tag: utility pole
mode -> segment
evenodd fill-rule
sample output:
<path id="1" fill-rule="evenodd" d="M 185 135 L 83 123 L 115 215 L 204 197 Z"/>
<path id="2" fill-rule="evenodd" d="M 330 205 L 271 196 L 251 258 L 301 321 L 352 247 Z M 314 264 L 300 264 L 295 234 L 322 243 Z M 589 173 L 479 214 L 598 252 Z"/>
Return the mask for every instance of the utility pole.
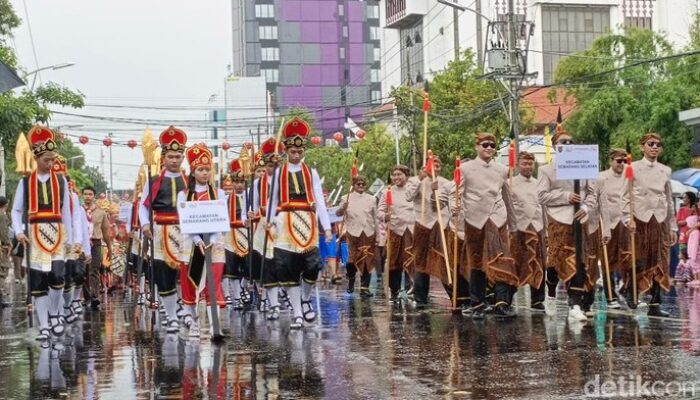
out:
<path id="1" fill-rule="evenodd" d="M 500 81 L 508 92 L 508 109 L 504 111 L 508 114 L 510 121 L 510 130 L 514 135 L 516 160 L 520 150 L 519 142 L 520 138 L 519 99 L 520 95 L 519 90 L 527 80 L 536 78 L 537 73 L 527 73 L 527 57 L 529 42 L 534 30 L 534 22 L 517 18 L 515 0 L 508 0 L 508 8 L 504 18 L 500 18 L 496 21 L 490 21 L 487 30 L 487 43 L 486 60 L 488 73 L 483 78 Z"/>
<path id="2" fill-rule="evenodd" d="M 109 146 L 109 160 L 110 180 L 110 196 L 113 192 L 113 183 L 112 156 L 112 146 Z M 110 139 L 113 135 L 114 134 L 110 132 L 109 134 L 108 132 L 108 136 Z"/>
<path id="3" fill-rule="evenodd" d="M 480 68 L 484 68 L 483 61 L 483 50 L 482 25 L 481 4 L 481 0 L 476 0 L 475 4 L 476 32 L 477 59 L 477 63 Z"/>
<path id="4" fill-rule="evenodd" d="M 455 60 L 459 60 L 460 49 L 459 30 L 459 12 L 458 8 L 453 8 L 453 20 L 454 42 L 454 50 Z M 458 3 L 458 0 L 455 0 L 455 3 Z"/>
<path id="5" fill-rule="evenodd" d="M 518 61 L 516 27 L 515 7 L 514 0 L 508 0 L 508 39 L 507 44 L 509 60 L 509 69 L 511 73 L 519 70 Z M 520 131 L 519 122 L 518 82 L 514 79 L 510 79 L 510 99 L 509 103 L 511 122 L 511 130 L 514 134 L 515 150 L 516 161 L 519 153 L 519 135 Z"/>
<path id="6" fill-rule="evenodd" d="M 0 196 L 6 196 L 6 181 L 5 160 L 5 151 L 3 146 L 1 142 L 0 144 Z"/>

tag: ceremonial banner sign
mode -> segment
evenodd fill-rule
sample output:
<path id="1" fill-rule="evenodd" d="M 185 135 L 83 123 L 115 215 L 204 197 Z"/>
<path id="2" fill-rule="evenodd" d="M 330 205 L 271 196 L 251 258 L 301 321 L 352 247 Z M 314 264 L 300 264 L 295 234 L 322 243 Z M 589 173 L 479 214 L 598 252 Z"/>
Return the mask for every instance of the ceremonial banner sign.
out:
<path id="1" fill-rule="evenodd" d="M 599 160 L 598 145 L 555 145 L 555 171 L 557 180 L 593 180 L 597 179 L 599 172 Z"/>
<path id="2" fill-rule="evenodd" d="M 215 233 L 226 232 L 230 230 L 230 225 L 226 199 L 218 199 L 220 200 L 198 201 L 184 202 L 178 203 L 178 212 L 181 230 L 183 234 Z"/>
<path id="3" fill-rule="evenodd" d="M 120 205 L 119 216 L 119 220 L 124 222 L 125 226 L 127 232 L 130 232 L 132 221 L 131 221 L 133 205 L 131 203 L 121 202 Z"/>

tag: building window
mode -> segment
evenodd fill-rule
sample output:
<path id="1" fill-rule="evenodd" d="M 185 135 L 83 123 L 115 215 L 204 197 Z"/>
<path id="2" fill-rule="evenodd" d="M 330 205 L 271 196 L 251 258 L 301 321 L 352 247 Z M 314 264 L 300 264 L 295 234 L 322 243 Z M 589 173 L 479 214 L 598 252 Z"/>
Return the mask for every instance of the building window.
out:
<path id="1" fill-rule="evenodd" d="M 590 47 L 593 41 L 607 32 L 610 27 L 610 7 L 604 6 L 546 5 L 542 5 L 542 12 L 543 70 L 543 77 L 545 85 L 551 83 L 559 60 L 569 54 L 584 50 Z"/>
<path id="2" fill-rule="evenodd" d="M 344 5 L 342 4 L 338 4 L 338 16 L 342 17 L 343 15 L 344 17 Z"/>
<path id="3" fill-rule="evenodd" d="M 625 26 L 638 28 L 643 29 L 652 29 L 652 17 L 625 17 Z"/>
<path id="4" fill-rule="evenodd" d="M 343 38 L 348 38 L 348 28 L 347 26 L 343 26 L 342 28 L 342 32 Z"/>
<path id="5" fill-rule="evenodd" d="M 278 39 L 278 31 L 277 26 L 259 26 L 259 35 L 261 40 L 274 40 Z"/>
<path id="6" fill-rule="evenodd" d="M 261 60 L 264 61 L 279 61 L 279 49 L 275 47 L 272 47 L 268 48 L 262 48 L 262 55 Z"/>
<path id="7" fill-rule="evenodd" d="M 372 90 L 371 93 L 371 101 L 374 105 L 375 104 L 381 103 L 381 91 L 377 90 Z"/>
<path id="8" fill-rule="evenodd" d="M 368 5 L 367 8 L 367 17 L 371 19 L 378 19 L 379 17 L 379 6 L 377 5 Z"/>
<path id="9" fill-rule="evenodd" d="M 378 69 L 373 69 L 375 68 L 371 69 L 371 81 L 372 83 L 376 83 L 380 82 L 380 70 Z"/>
<path id="10" fill-rule="evenodd" d="M 279 73 L 277 69 L 261 69 L 261 76 L 264 76 L 267 83 L 277 83 L 279 80 Z"/>
<path id="11" fill-rule="evenodd" d="M 380 34 L 379 27 L 370 27 L 370 40 L 380 40 Z"/>
<path id="12" fill-rule="evenodd" d="M 381 60 L 381 49 L 378 47 L 374 47 L 373 52 L 373 56 L 374 62 L 380 62 Z"/>
<path id="13" fill-rule="evenodd" d="M 274 5 L 272 4 L 256 4 L 255 7 L 255 14 L 256 18 L 274 18 Z"/>
<path id="14" fill-rule="evenodd" d="M 342 60 L 346 59 L 345 58 L 345 49 L 344 47 L 340 47 L 339 50 L 339 58 Z"/>

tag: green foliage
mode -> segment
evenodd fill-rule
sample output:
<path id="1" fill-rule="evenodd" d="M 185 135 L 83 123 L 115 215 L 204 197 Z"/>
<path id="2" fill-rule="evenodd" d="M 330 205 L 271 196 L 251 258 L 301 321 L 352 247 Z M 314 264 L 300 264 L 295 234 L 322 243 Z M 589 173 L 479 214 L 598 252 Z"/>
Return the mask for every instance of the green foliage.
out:
<path id="1" fill-rule="evenodd" d="M 50 105 L 77 108 L 84 107 L 84 95 L 78 91 L 75 91 L 52 82 L 48 82 L 32 91 L 27 88 L 11 91 L 0 94 L 0 141 L 5 149 L 6 167 L 7 176 L 2 178 L 7 180 L 7 192 L 12 194 L 20 177 L 14 171 L 15 167 L 14 156 L 15 145 L 19 134 L 26 132 L 36 123 L 43 123 L 48 124 L 51 118 Z M 0 61 L 17 70 L 22 71 L 13 47 L 9 44 L 12 34 L 12 30 L 18 27 L 21 22 L 19 18 L 15 13 L 10 0 L 0 0 Z M 59 151 L 68 158 L 83 153 L 78 149 Z M 92 176 L 91 181 L 104 181 L 103 177 Z M 83 168 L 82 161 L 75 163 L 76 168 Z M 83 178 L 76 175 L 76 180 Z"/>
<path id="2" fill-rule="evenodd" d="M 641 136 L 648 132 L 658 132 L 663 138 L 665 149 L 660 160 L 675 169 L 688 166 L 690 159 L 689 153 L 692 136 L 690 129 L 678 120 L 678 112 L 700 105 L 697 88 L 700 83 L 700 57 L 696 56 L 653 62 L 640 61 L 673 55 L 673 47 L 664 35 L 648 30 L 625 27 L 620 34 L 608 34 L 597 39 L 588 50 L 575 54 L 582 57 L 569 57 L 561 60 L 555 73 L 555 82 L 566 83 L 568 94 L 575 97 L 577 105 L 576 112 L 565 120 L 565 128 L 575 136 L 580 143 L 599 143 L 602 162 L 607 163 L 607 153 L 610 148 L 631 146 L 635 158 L 641 157 L 638 143 Z M 700 35 L 697 16 L 690 32 L 691 41 L 689 49 L 700 49 Z M 618 69 L 610 73 L 605 72 Z"/>
<path id="3" fill-rule="evenodd" d="M 325 177 L 324 188 L 330 192 L 335 188 L 340 178 L 343 177 L 343 192 L 347 192 L 350 184 L 352 166 L 356 153 L 358 158 L 358 168 L 363 165 L 363 170 L 358 172 L 367 179 L 369 185 L 378 178 L 385 182 L 395 162 L 394 145 L 393 139 L 386 133 L 386 129 L 380 125 L 372 125 L 367 127 L 365 139 L 352 142 L 350 151 L 334 146 L 309 147 L 306 152 L 305 163 L 318 168 L 320 176 Z"/>
<path id="4" fill-rule="evenodd" d="M 476 64 L 475 57 L 471 49 L 466 49 L 457 60 L 450 62 L 445 70 L 435 75 L 429 87 L 429 95 L 431 106 L 428 121 L 428 148 L 441 157 L 443 164 L 443 173 L 446 177 L 453 172 L 455 158 L 475 157 L 474 139 L 476 132 L 491 132 L 497 135 L 499 140 L 503 139 L 509 131 L 509 123 L 503 108 L 503 104 L 499 99 L 507 94 L 499 82 L 486 79 L 479 79 L 483 74 Z M 404 159 L 410 167 L 422 165 L 423 149 L 423 92 L 403 86 L 392 89 L 391 96 L 395 98 L 401 128 L 410 134 L 402 139 L 402 153 L 407 155 Z M 524 117 L 523 130 L 530 124 Z"/>

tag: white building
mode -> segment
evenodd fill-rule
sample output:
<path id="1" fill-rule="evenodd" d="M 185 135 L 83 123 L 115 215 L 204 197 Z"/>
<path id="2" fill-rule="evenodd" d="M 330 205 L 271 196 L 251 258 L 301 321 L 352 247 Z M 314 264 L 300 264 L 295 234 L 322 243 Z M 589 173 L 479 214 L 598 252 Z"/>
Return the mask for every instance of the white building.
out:
<path id="1" fill-rule="evenodd" d="M 688 28 L 698 7 L 696 0 L 514 0 L 518 18 L 534 22 L 527 60 L 527 72 L 538 72 L 537 78 L 528 84 L 549 84 L 560 57 L 588 48 L 593 40 L 609 30 L 615 30 L 624 25 L 632 25 L 665 33 L 678 50 L 688 42 Z M 454 58 L 455 41 L 453 8 L 433 0 L 385 0 L 381 8 L 382 34 L 382 87 L 384 98 L 393 87 L 426 79 L 430 80 L 435 73 L 445 68 L 448 62 Z M 475 51 L 490 47 L 486 44 L 488 20 L 504 20 L 509 0 L 452 0 L 473 10 L 459 11 L 457 22 L 460 49 L 471 47 Z M 477 35 L 477 25 L 481 26 L 481 35 Z M 481 17 L 473 11 L 480 11 Z"/>

